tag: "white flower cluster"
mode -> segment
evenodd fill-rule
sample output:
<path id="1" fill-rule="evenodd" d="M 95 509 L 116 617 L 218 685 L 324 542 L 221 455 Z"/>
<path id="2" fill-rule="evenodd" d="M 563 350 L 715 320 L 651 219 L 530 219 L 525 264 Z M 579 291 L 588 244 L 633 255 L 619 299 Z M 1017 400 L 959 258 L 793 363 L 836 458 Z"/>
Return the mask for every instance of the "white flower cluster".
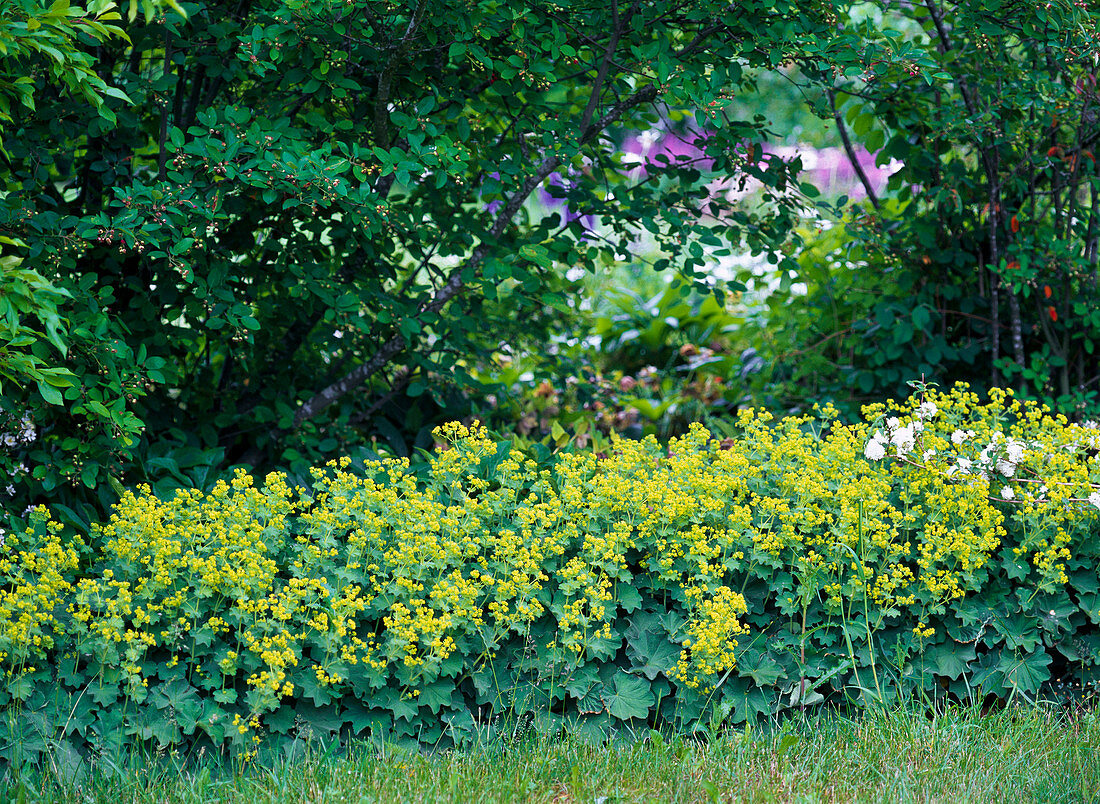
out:
<path id="1" fill-rule="evenodd" d="M 0 435 L 0 446 L 11 448 L 34 441 L 36 436 L 36 431 L 33 422 L 29 416 L 25 415 L 14 432 L 5 432 Z"/>
<path id="2" fill-rule="evenodd" d="M 904 458 L 915 448 L 918 435 L 924 428 L 924 421 L 934 418 L 939 411 L 932 401 L 925 401 L 920 405 L 915 413 L 917 419 L 903 426 L 898 417 L 891 417 L 886 421 L 886 433 L 877 429 L 865 447 L 864 454 L 867 459 L 877 461 L 886 457 L 891 446 L 896 457 Z M 935 453 L 931 449 L 923 453 L 923 460 L 927 460 Z"/>
<path id="3" fill-rule="evenodd" d="M 885 438 L 880 431 L 876 431 L 871 440 L 865 445 L 864 454 L 868 460 L 877 461 L 882 460 L 886 455 L 886 442 Z"/>
<path id="4" fill-rule="evenodd" d="M 916 412 L 917 417 L 922 420 L 931 420 L 937 415 L 938 409 L 934 402 L 929 401 L 925 401 L 921 403 Z"/>
<path id="5" fill-rule="evenodd" d="M 958 446 L 964 443 L 969 439 L 975 437 L 976 433 L 972 430 L 965 430 L 957 429 L 952 433 L 951 438 L 952 443 Z"/>
<path id="6" fill-rule="evenodd" d="M 35 441 L 36 436 L 36 429 L 29 415 L 24 415 L 13 432 L 6 432 L 0 433 L 0 447 L 12 448 Z M 15 479 L 28 471 L 25 463 L 21 463 L 13 469 L 9 475 L 9 479 Z M 16 490 L 12 483 L 8 482 L 0 491 L 7 496 L 13 496 Z"/>
<path id="7" fill-rule="evenodd" d="M 1012 438 L 1005 438 L 1002 433 L 996 432 L 992 442 L 983 449 L 979 459 L 983 466 L 991 463 L 999 474 L 1009 478 L 1014 476 L 1017 468 L 1023 459 L 1025 451 L 1025 443 Z"/>
<path id="8" fill-rule="evenodd" d="M 999 497 L 1007 502 L 1020 499 L 1018 490 L 1011 485 L 1030 448 L 1035 453 L 1044 451 L 1044 445 L 1038 442 L 1030 443 L 995 432 L 989 442 L 971 457 L 957 455 L 946 471 L 946 477 L 966 476 L 985 482 L 998 478 L 1005 484 L 999 490 Z M 924 422 L 936 416 L 938 411 L 934 403 L 925 401 L 916 409 L 914 420 L 903 425 L 898 417 L 887 418 L 884 429 L 876 430 L 863 449 L 867 460 L 878 461 L 890 456 L 905 458 L 916 448 L 919 435 L 924 429 Z M 1065 445 L 1066 449 L 1090 448 L 1100 450 L 1100 422 L 1089 421 L 1076 426 L 1087 433 L 1078 433 L 1076 442 Z M 951 433 L 950 440 L 955 447 L 963 447 L 977 437 L 974 430 L 958 428 Z M 1100 490 L 1093 490 L 1084 501 L 1100 510 Z M 1034 490 L 1040 499 L 1050 491 L 1044 483 Z M 935 453 L 934 449 L 926 449 L 921 456 L 925 464 Z M 1030 490 L 1023 496 L 1029 500 L 1034 500 Z"/>
<path id="9" fill-rule="evenodd" d="M 21 462 L 12 469 L 9 475 L 9 480 L 16 480 L 22 475 L 26 474 L 28 470 L 25 462 Z M 10 481 L 3 490 L 7 496 L 14 496 L 16 490 Z"/>
<path id="10" fill-rule="evenodd" d="M 1002 433 L 997 432 L 990 443 L 984 446 L 975 460 L 959 456 L 954 466 L 948 468 L 947 472 L 948 476 L 973 474 L 987 480 L 996 473 L 1006 478 L 1013 478 L 1016 474 L 1017 468 L 1023 460 L 1027 446 L 1025 442 L 1010 437 L 1006 438 Z M 976 435 L 972 430 L 955 430 L 950 438 L 955 446 L 961 446 Z M 1011 490 L 1002 490 L 1002 498 L 1013 499 Z"/>

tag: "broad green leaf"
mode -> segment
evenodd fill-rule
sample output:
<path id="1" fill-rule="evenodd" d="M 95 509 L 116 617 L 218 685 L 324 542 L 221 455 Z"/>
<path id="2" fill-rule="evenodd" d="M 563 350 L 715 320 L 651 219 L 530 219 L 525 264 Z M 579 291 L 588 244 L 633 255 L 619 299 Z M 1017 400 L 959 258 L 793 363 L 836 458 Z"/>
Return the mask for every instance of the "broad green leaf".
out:
<path id="1" fill-rule="evenodd" d="M 61 393 L 51 385 L 42 381 L 38 381 L 37 386 L 40 394 L 43 400 L 52 405 L 62 405 L 64 400 Z"/>
<path id="2" fill-rule="evenodd" d="M 609 713 L 620 720 L 628 720 L 632 718 L 647 718 L 654 701 L 650 683 L 644 679 L 621 670 L 613 679 L 613 690 L 604 689 L 603 699 Z"/>
<path id="3" fill-rule="evenodd" d="M 680 647 L 670 641 L 663 625 L 657 617 L 648 613 L 639 613 L 632 618 L 625 634 L 627 654 L 631 661 L 630 671 L 642 674 L 651 681 L 661 674 L 666 674 L 674 667 L 680 656 Z"/>
<path id="4" fill-rule="evenodd" d="M 737 659 L 737 672 L 742 675 L 749 675 L 760 687 L 771 687 L 781 678 L 786 677 L 786 672 L 783 668 L 769 653 L 756 649 L 750 649 L 741 653 Z"/>
<path id="5" fill-rule="evenodd" d="M 958 678 L 969 670 L 969 663 L 976 658 L 976 654 L 973 642 L 961 643 L 952 641 L 937 644 L 930 646 L 923 651 L 921 655 L 925 663 L 933 669 L 939 675 L 953 680 Z"/>
<path id="6" fill-rule="evenodd" d="M 1004 685 L 1030 695 L 1038 691 L 1041 685 L 1052 677 L 1049 669 L 1052 659 L 1046 651 L 1040 650 L 1029 653 L 1024 653 L 1005 651 L 997 667 L 1004 676 Z"/>
<path id="7" fill-rule="evenodd" d="M 421 690 L 417 702 L 422 706 L 427 706 L 434 713 L 438 713 L 442 707 L 453 708 L 453 695 L 455 691 L 455 685 L 452 679 L 444 678 L 426 685 Z"/>

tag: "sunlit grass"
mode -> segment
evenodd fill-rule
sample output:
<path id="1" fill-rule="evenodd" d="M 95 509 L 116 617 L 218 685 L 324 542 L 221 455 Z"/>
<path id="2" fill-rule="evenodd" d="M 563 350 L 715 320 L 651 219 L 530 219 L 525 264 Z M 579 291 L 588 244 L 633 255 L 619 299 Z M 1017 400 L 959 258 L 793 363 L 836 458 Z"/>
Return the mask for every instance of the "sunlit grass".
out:
<path id="1" fill-rule="evenodd" d="M 64 785 L 50 769 L 9 781 L 0 791 L 6 801 L 139 802 L 390 802 L 402 801 L 661 802 L 745 801 L 750 802 L 1089 802 L 1100 801 L 1100 714 L 1094 709 L 1072 713 L 1042 708 L 1014 707 L 986 714 L 975 708 L 951 709 L 937 716 L 899 709 L 850 718 L 827 716 L 796 718 L 769 732 L 730 732 L 713 741 L 690 741 L 647 734 L 605 745 L 590 745 L 571 738 L 548 740 L 529 735 L 472 750 L 424 754 L 362 744 L 333 755 L 316 754 L 270 766 L 231 771 L 205 762 L 183 768 L 163 757 L 114 774 L 100 770 Z"/>

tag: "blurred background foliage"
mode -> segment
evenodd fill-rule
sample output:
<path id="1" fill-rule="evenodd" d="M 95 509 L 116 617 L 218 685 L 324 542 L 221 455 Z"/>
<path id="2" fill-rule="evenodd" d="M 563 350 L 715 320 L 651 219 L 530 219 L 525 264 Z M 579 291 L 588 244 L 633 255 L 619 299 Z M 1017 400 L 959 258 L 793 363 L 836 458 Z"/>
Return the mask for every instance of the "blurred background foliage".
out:
<path id="1" fill-rule="evenodd" d="M 609 433 L 672 435 L 754 404 L 787 414 L 829 401 L 850 418 L 864 402 L 908 395 L 908 380 L 1011 386 L 1076 418 L 1100 417 L 1100 299 L 1097 295 L 1097 12 L 1077 3 L 724 3 L 467 2 L 460 15 L 452 3 L 372 1 L 351 6 L 319 0 L 77 5 L 19 0 L 0 27 L 0 474 L 0 500 L 13 518 L 37 501 L 80 523 L 99 517 L 124 487 L 146 482 L 165 496 L 178 486 L 208 487 L 236 465 L 295 472 L 333 456 L 419 455 L 442 420 L 479 418 L 533 446 L 606 448 Z"/>
<path id="2" fill-rule="evenodd" d="M 706 329 L 701 318 L 678 316 L 676 327 L 660 327 L 667 348 L 648 361 L 654 330 L 631 325 L 634 355 L 673 381 L 660 396 L 664 419 L 649 422 L 651 432 L 676 432 L 675 412 L 697 400 L 698 373 L 688 359 L 672 365 L 661 358 L 688 341 L 688 350 L 718 347 L 712 370 L 723 388 L 696 417 L 720 416 L 734 406 L 753 404 L 784 412 L 802 411 L 816 402 L 832 402 L 850 419 L 864 403 L 908 394 L 910 381 L 920 377 L 946 385 L 962 379 L 979 390 L 1011 384 L 1022 397 L 1037 398 L 1076 421 L 1100 417 L 1100 363 L 1096 356 L 1100 298 L 1097 294 L 1097 172 L 1093 150 L 1097 136 L 1096 47 L 1082 36 L 1095 24 L 1091 15 L 1058 17 L 1059 9 L 1015 3 L 965 4 L 947 10 L 936 3 L 905 5 L 863 3 L 849 8 L 852 28 L 867 33 L 889 29 L 937 62 L 933 75 L 915 63 L 879 73 L 819 76 L 802 69 L 763 72 L 756 78 L 760 94 L 738 96 L 744 112 L 767 118 L 774 153 L 797 145 L 804 178 L 822 190 L 781 250 L 794 258 L 777 267 L 750 260 L 716 260 L 716 269 L 746 286 L 725 305 L 729 322 L 717 344 L 686 333 Z M 594 284 L 590 291 L 600 311 L 586 330 L 604 368 L 635 372 L 621 337 L 602 340 L 626 294 Z M 613 286 L 640 290 L 637 271 L 626 270 Z M 613 393 L 614 404 L 632 405 L 629 395 Z M 635 302 L 633 319 L 654 307 Z"/>

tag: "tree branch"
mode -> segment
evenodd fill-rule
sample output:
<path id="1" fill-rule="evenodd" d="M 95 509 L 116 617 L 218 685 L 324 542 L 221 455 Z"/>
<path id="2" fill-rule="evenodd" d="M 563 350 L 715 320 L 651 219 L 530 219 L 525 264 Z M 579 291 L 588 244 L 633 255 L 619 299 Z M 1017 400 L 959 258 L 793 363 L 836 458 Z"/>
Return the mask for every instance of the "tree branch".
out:
<path id="1" fill-rule="evenodd" d="M 392 85 L 398 65 L 405 53 L 422 19 L 426 5 L 425 0 L 419 0 L 415 9 L 411 15 L 403 36 L 379 77 L 373 117 L 373 135 L 376 145 L 385 148 L 390 148 L 389 119 L 388 107 Z"/>
<path id="2" fill-rule="evenodd" d="M 857 176 L 861 182 L 874 209 L 878 210 L 881 206 L 872 185 L 857 157 L 849 137 L 846 126 L 835 102 L 835 92 L 829 88 L 827 94 L 836 125 L 847 157 Z"/>
<path id="3" fill-rule="evenodd" d="M 497 215 L 487 235 L 464 263 L 452 271 L 446 283 L 417 311 L 416 318 L 437 313 L 466 287 L 467 281 L 463 276 L 477 276 L 492 247 L 492 242 L 500 237 L 531 192 L 563 163 L 559 155 L 545 157 L 534 173 L 530 175 L 518 189 L 511 194 Z M 293 426 L 296 428 L 363 383 L 408 347 L 404 335 L 395 334 L 380 347 L 377 352 L 342 378 L 323 389 L 303 404 L 295 415 Z M 618 104 L 595 123 L 589 126 L 579 139 L 579 146 L 589 142 L 600 132 L 631 108 L 654 101 L 658 93 L 657 87 L 651 84 Z"/>
<path id="4" fill-rule="evenodd" d="M 593 116 L 609 70 L 611 60 L 622 33 L 622 26 L 624 21 L 620 20 L 617 0 L 612 0 L 611 4 L 612 20 L 612 32 L 600 63 L 590 97 L 581 118 L 579 128 L 582 134 L 586 133 Z"/>
<path id="5" fill-rule="evenodd" d="M 158 181 L 164 181 L 166 177 L 166 160 L 167 154 L 165 148 L 167 138 L 169 109 L 166 101 L 160 112 L 158 139 Z M 164 36 L 164 55 L 162 79 L 166 79 L 170 72 L 172 49 L 167 30 Z"/>

